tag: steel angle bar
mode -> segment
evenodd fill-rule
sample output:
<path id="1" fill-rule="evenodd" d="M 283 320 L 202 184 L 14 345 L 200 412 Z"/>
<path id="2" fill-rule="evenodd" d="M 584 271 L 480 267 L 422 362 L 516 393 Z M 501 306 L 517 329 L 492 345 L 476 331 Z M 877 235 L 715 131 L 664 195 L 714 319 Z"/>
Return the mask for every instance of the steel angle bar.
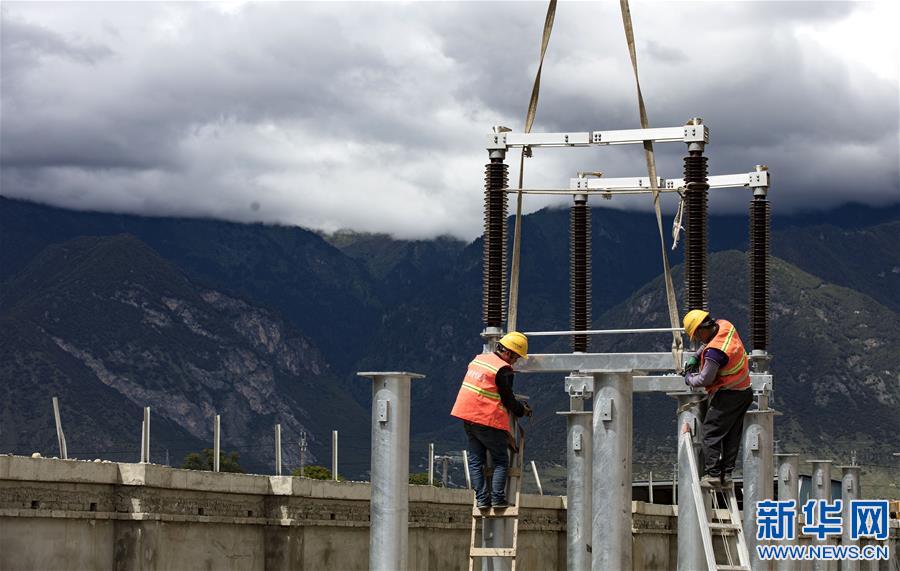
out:
<path id="1" fill-rule="evenodd" d="M 588 330 L 556 331 L 522 332 L 527 336 L 553 336 L 582 335 L 622 334 L 651 333 L 670 333 L 674 331 L 684 332 L 684 328 L 635 328 L 631 329 Z"/>
<path id="2" fill-rule="evenodd" d="M 591 132 L 543 133 L 516 133 L 510 132 L 506 134 L 506 143 L 508 147 L 535 146 L 588 146 L 591 142 Z"/>
<path id="3" fill-rule="evenodd" d="M 487 149 L 506 149 L 512 147 L 555 147 L 627 144 L 641 144 L 646 141 L 661 142 L 709 143 L 709 132 L 707 127 L 703 124 L 674 127 L 620 130 L 603 130 L 587 132 L 539 133 L 517 133 L 509 131 L 502 131 L 491 133 L 487 140 Z"/>
<path id="4" fill-rule="evenodd" d="M 645 371 L 674 371 L 672 354 L 667 351 L 657 353 L 583 353 L 561 354 L 531 354 L 528 358 L 518 362 L 515 368 L 516 372 L 529 373 L 546 373 L 550 372 L 569 373 L 573 371 L 596 372 Z"/>
<path id="5" fill-rule="evenodd" d="M 656 376 L 633 376 L 633 392 L 640 392 L 644 393 L 651 392 L 672 393 L 685 392 L 687 389 L 683 377 L 679 375 L 660 375 Z M 772 375 L 766 374 L 751 374 L 751 385 L 754 391 L 767 391 L 772 389 Z M 702 394 L 698 390 L 698 394 Z"/>
<path id="6" fill-rule="evenodd" d="M 651 190 L 650 177 L 605 178 L 596 178 L 579 177 L 570 179 L 570 190 Z M 666 188 L 667 180 L 657 176 L 657 188 L 660 189 Z"/>

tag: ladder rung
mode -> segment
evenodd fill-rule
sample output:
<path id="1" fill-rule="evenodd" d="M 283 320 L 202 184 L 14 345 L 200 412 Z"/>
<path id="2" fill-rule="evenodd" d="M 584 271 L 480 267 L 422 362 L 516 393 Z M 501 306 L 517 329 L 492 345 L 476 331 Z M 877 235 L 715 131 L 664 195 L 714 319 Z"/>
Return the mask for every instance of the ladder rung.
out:
<path id="1" fill-rule="evenodd" d="M 470 549 L 470 557 L 516 557 L 515 549 L 509 548 L 494 548 L 474 547 Z"/>
<path id="2" fill-rule="evenodd" d="M 750 571 L 750 567 L 746 566 L 738 565 L 717 565 L 717 570 L 722 571 Z"/>
<path id="3" fill-rule="evenodd" d="M 710 529 L 717 530 L 731 530 L 736 531 L 742 529 L 739 525 L 731 523 L 709 523 Z"/>
<path id="4" fill-rule="evenodd" d="M 473 517 L 497 518 L 508 517 L 518 517 L 518 506 L 510 506 L 506 508 L 498 510 L 492 508 L 489 510 L 484 510 L 474 507 L 472 513 Z"/>

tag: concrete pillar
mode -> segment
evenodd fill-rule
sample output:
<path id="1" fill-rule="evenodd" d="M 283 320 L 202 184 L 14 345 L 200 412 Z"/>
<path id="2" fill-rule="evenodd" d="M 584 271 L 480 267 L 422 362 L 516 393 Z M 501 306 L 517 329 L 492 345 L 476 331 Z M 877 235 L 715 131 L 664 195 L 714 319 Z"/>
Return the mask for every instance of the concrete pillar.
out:
<path id="1" fill-rule="evenodd" d="M 751 569 L 755 571 L 767 571 L 772 568 L 772 562 L 759 559 L 755 548 L 759 542 L 756 538 L 757 523 L 756 518 L 757 501 L 770 500 L 774 497 L 773 481 L 774 477 L 773 439 L 774 411 L 768 408 L 766 395 L 758 396 L 759 410 L 750 411 L 745 415 L 742 441 L 743 477 L 743 529 L 750 557 Z"/>
<path id="2" fill-rule="evenodd" d="M 688 456 L 678 446 L 677 495 L 678 510 L 677 527 L 677 571 L 693 571 L 706 568 L 707 564 L 694 498 L 691 486 L 695 476 L 691 472 Z M 700 452 L 700 428 L 705 411 L 700 410 L 707 395 L 702 393 L 689 392 L 673 394 L 678 404 L 676 446 L 680 438 L 682 427 L 687 423 L 691 429 L 695 456 L 698 460 L 698 470 L 702 470 L 702 456 Z M 710 506 L 706 505 L 707 512 Z"/>
<path id="3" fill-rule="evenodd" d="M 572 403 L 571 411 L 557 413 L 566 417 L 567 425 L 566 439 L 567 467 L 567 525 L 566 529 L 567 549 L 567 571 L 588 571 L 591 567 L 591 553 L 589 549 L 592 539 L 591 525 L 592 521 L 592 412 L 584 410 L 584 399 L 570 399 Z"/>
<path id="4" fill-rule="evenodd" d="M 812 466 L 812 473 L 809 497 L 811 499 L 823 499 L 830 502 L 832 498 L 831 487 L 831 474 L 832 460 L 810 460 L 808 461 Z M 814 560 L 811 568 L 815 571 L 833 571 L 837 566 L 832 562 L 821 560 Z M 819 540 L 815 537 L 811 538 L 814 544 L 825 545 L 829 543 L 828 539 Z"/>
<path id="5" fill-rule="evenodd" d="M 633 373 L 629 371 L 596 373 L 594 377 L 592 508 L 592 567 L 594 571 L 623 570 L 632 569 L 632 513 L 631 509 L 632 491 L 632 389 Z"/>
<path id="6" fill-rule="evenodd" d="M 371 499 L 369 569 L 373 571 L 408 571 L 408 498 L 410 405 L 411 379 L 424 379 L 423 375 L 405 372 L 364 372 L 357 375 L 371 378 L 373 382 L 372 414 Z"/>
<path id="7" fill-rule="evenodd" d="M 778 466 L 777 471 L 777 495 L 779 500 L 794 500 L 797 504 L 798 514 L 801 507 L 799 504 L 799 454 L 775 454 L 776 461 Z M 796 568 L 796 562 L 789 560 L 779 560 L 775 562 L 774 567 L 776 571 L 791 571 Z M 799 528 L 795 519 L 795 538 L 799 541 L 800 535 Z"/>
<path id="8" fill-rule="evenodd" d="M 851 523 L 851 515 L 852 501 L 857 500 L 861 498 L 860 482 L 860 466 L 851 465 L 849 466 L 841 466 L 843 472 L 841 485 L 842 503 L 842 523 L 843 521 L 842 545 L 846 546 L 859 544 L 858 540 L 854 541 L 850 539 Z M 840 567 L 841 571 L 859 571 L 861 562 L 847 559 L 841 561 Z"/>

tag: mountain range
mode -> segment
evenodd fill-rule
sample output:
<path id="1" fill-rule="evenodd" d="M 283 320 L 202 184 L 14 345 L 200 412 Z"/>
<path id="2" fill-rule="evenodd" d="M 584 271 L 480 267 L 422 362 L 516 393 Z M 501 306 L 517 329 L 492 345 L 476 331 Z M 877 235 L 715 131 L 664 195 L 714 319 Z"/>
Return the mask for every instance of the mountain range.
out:
<path id="1" fill-rule="evenodd" d="M 369 462 L 370 385 L 354 375 L 359 370 L 410 370 L 428 375 L 413 386 L 413 470 L 421 469 L 428 441 L 440 452 L 463 449 L 462 431 L 448 413 L 467 362 L 481 348 L 481 239 L 468 243 L 448 237 L 416 241 L 346 231 L 325 235 L 296 227 L 71 211 L 0 197 L 0 383 L 5 395 L 0 422 L 0 452 L 56 454 L 56 439 L 49 397 L 59 396 L 70 455 L 135 460 L 139 452 L 141 407 L 152 407 L 152 460 L 179 463 L 184 454 L 210 446 L 214 414 L 222 416 L 223 448 L 240 452 L 245 470 L 272 472 L 274 423 L 283 425 L 286 463 L 298 464 L 300 432 L 310 436 L 308 461 L 328 462 L 332 429 L 340 432 L 341 471 L 352 477 L 365 477 Z M 891 478 L 877 460 L 900 445 L 900 206 L 873 208 L 855 205 L 823 213 L 774 217 L 772 243 L 771 350 L 776 381 L 777 435 L 781 449 L 831 455 L 841 461 L 854 449 L 879 478 Z M 594 327 L 667 327 L 657 232 L 651 214 L 592 208 Z M 524 217 L 519 320 L 522 330 L 568 329 L 568 211 L 547 208 Z M 710 217 L 710 302 L 714 313 L 747 330 L 746 216 Z M 554 412 L 568 408 L 560 377 L 518 375 L 515 390 L 529 395 L 537 413 L 530 426 L 529 453 L 545 464 L 564 462 L 564 421 Z M 674 401 L 658 394 L 635 399 L 635 472 L 650 468 L 665 471 L 674 454 Z M 667 350 L 669 340 L 665 336 L 594 339 L 594 351 Z M 568 339 L 532 338 L 532 352 L 568 352 Z M 677 286 L 680 282 L 680 249 L 671 255 Z"/>

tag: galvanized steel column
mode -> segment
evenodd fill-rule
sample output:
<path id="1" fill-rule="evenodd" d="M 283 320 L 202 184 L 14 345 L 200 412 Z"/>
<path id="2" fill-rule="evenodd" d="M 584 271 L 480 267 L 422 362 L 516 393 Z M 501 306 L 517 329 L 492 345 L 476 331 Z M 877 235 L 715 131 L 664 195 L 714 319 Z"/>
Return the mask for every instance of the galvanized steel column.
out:
<path id="1" fill-rule="evenodd" d="M 757 536 L 756 507 L 759 501 L 772 499 L 774 495 L 773 482 L 774 477 L 773 440 L 774 411 L 767 406 L 768 395 L 758 395 L 759 410 L 747 412 L 744 419 L 742 451 L 743 465 L 743 528 L 751 563 L 751 570 L 756 571 L 770 570 L 772 566 L 772 562 L 759 559 L 756 549 L 758 543 Z"/>
<path id="2" fill-rule="evenodd" d="M 591 567 L 591 553 L 589 549 L 592 539 L 592 412 L 583 410 L 585 400 L 572 398 L 570 411 L 556 413 L 566 416 L 567 426 L 566 443 L 567 457 L 567 525 L 566 529 L 567 547 L 567 570 L 572 571 L 588 571 Z"/>
<path id="3" fill-rule="evenodd" d="M 691 485 L 695 477 L 700 477 L 692 473 L 687 455 L 679 445 L 677 453 L 678 466 L 677 477 L 677 501 L 678 507 L 677 530 L 677 571 L 693 571 L 706 568 L 707 563 Z M 695 457 L 698 459 L 698 469 L 702 470 L 702 459 L 700 453 L 700 428 L 703 417 L 702 405 L 706 394 L 689 392 L 670 395 L 677 398 L 678 407 L 676 444 L 680 438 L 682 427 L 687 423 L 691 429 Z"/>
<path id="4" fill-rule="evenodd" d="M 632 513 L 631 509 L 632 491 L 632 389 L 633 372 L 629 371 L 594 373 L 592 505 L 592 567 L 593 571 L 627 570 L 632 568 Z"/>
<path id="5" fill-rule="evenodd" d="M 852 501 L 857 500 L 861 498 L 860 484 L 860 467 L 855 465 L 841 466 L 843 473 L 841 485 L 842 498 L 842 546 L 859 545 L 859 540 L 851 540 L 850 536 L 851 528 L 851 515 Z M 860 568 L 860 563 L 856 560 L 845 559 L 841 561 L 841 571 L 858 571 Z"/>
<path id="6" fill-rule="evenodd" d="M 831 482 L 831 460 L 810 460 L 807 462 L 813 465 L 809 497 L 811 499 L 822 499 L 830 502 L 832 497 Z M 813 571 L 829 571 L 837 567 L 826 560 L 814 560 L 812 565 Z M 829 544 L 827 539 L 820 540 L 813 538 L 813 544 L 824 545 Z"/>
<path id="7" fill-rule="evenodd" d="M 778 463 L 777 476 L 777 495 L 779 500 L 784 501 L 794 500 L 797 504 L 798 513 L 800 508 L 799 503 L 799 454 L 775 454 Z M 791 571 L 796 568 L 796 561 L 788 560 L 784 559 L 775 561 L 775 571 Z M 794 536 L 799 540 L 800 535 L 796 519 Z"/>
<path id="8" fill-rule="evenodd" d="M 357 375 L 373 378 L 372 416 L 370 538 L 369 569 L 375 571 L 406 571 L 408 567 L 408 489 L 409 467 L 410 385 L 412 379 L 424 378 L 423 375 L 405 372 L 364 372 Z"/>

